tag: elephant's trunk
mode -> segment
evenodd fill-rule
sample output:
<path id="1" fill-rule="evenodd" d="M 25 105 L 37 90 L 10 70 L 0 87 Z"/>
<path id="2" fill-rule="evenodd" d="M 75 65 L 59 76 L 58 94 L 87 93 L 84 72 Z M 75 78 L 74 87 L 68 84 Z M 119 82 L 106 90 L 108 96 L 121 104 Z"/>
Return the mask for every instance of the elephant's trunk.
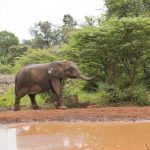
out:
<path id="1" fill-rule="evenodd" d="M 96 78 L 96 76 L 90 77 L 90 78 L 83 75 L 81 73 L 78 78 L 83 80 L 90 81 Z"/>

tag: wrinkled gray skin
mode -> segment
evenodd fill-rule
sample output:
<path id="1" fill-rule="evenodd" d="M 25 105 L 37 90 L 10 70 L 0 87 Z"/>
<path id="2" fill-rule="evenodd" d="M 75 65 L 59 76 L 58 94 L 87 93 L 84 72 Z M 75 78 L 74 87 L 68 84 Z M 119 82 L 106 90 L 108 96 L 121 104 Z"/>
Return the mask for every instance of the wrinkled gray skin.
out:
<path id="1" fill-rule="evenodd" d="M 20 99 L 26 95 L 27 95 L 30 97 L 33 109 L 40 109 L 36 102 L 35 97 L 36 94 L 44 92 L 49 90 L 50 88 L 56 96 L 57 98 L 57 108 L 66 108 L 64 104 L 64 101 L 62 97 L 62 80 L 66 79 L 67 78 L 76 78 L 89 81 L 95 78 L 96 77 L 88 78 L 86 77 L 81 74 L 77 66 L 74 62 L 70 61 L 55 61 L 50 63 L 44 64 L 35 64 L 24 67 L 16 76 L 15 83 L 15 97 L 16 95 L 14 110 L 20 110 Z"/>

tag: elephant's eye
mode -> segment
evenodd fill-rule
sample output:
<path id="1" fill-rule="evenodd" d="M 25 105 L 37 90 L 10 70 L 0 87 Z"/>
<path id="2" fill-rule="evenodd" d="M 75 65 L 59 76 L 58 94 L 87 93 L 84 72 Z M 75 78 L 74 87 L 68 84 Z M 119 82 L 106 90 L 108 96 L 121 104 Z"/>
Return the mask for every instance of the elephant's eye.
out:
<path id="1" fill-rule="evenodd" d="M 70 68 L 71 73 L 72 72 L 76 71 L 76 69 L 72 68 Z"/>
<path id="2" fill-rule="evenodd" d="M 66 74 L 67 73 L 72 71 L 68 68 L 66 69 L 65 70 Z"/>

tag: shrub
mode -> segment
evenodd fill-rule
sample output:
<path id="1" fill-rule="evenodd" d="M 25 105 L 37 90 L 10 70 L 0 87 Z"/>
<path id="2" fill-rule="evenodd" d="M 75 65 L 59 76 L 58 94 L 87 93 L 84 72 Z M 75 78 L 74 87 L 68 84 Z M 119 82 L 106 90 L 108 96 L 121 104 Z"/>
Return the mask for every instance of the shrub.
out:
<path id="1" fill-rule="evenodd" d="M 150 98 L 148 96 L 148 92 L 144 87 L 139 85 L 140 86 L 130 86 L 129 88 L 125 89 L 120 89 L 117 87 L 111 86 L 107 86 L 105 90 L 106 92 L 105 98 L 104 98 L 107 104 L 110 105 L 118 105 L 122 104 L 120 105 L 127 104 L 134 104 L 142 106 L 145 105 L 149 105 L 150 103 Z"/>
<path id="2" fill-rule="evenodd" d="M 96 104 L 105 105 L 105 101 L 104 103 L 103 98 L 105 94 L 104 90 L 97 91 L 97 92 L 85 90 L 84 88 L 87 83 L 86 81 L 80 80 L 75 80 L 69 79 L 71 80 L 67 80 L 67 81 L 64 88 L 64 97 L 69 97 L 76 96 L 74 97 L 78 96 L 78 101 L 80 106 L 82 103 L 84 107 L 85 106 L 91 104 Z"/>
<path id="3" fill-rule="evenodd" d="M 2 55 L 0 52 L 1 57 L 0 55 L 0 64 L 6 65 L 7 63 L 7 57 L 3 56 Z"/>
<path id="4" fill-rule="evenodd" d="M 15 61 L 15 65 L 14 70 L 16 71 L 21 68 L 27 65 L 37 63 L 45 63 L 50 62 L 56 60 L 56 55 L 53 54 L 46 50 L 35 50 L 31 49 L 29 50 L 22 55 L 22 56 L 17 58 Z"/>
<path id="5" fill-rule="evenodd" d="M 124 96 L 125 94 L 124 98 L 125 100 L 130 102 L 133 103 L 143 106 L 144 105 L 149 105 L 150 103 L 149 99 L 150 100 L 148 96 L 148 92 L 144 87 L 139 85 L 140 86 L 130 87 L 129 88 L 124 90 Z"/>
<path id="6" fill-rule="evenodd" d="M 7 58 L 7 62 L 12 65 L 14 65 L 14 61 L 16 57 L 20 57 L 22 55 L 28 50 L 28 47 L 23 45 L 18 45 L 20 46 L 11 46 L 9 49 Z"/>
<path id="7" fill-rule="evenodd" d="M 84 81 L 80 80 L 77 80 L 69 79 L 64 82 L 65 86 L 64 84 L 64 90 L 63 88 L 64 92 L 64 96 L 68 96 L 77 95 L 81 93 L 82 91 L 82 89 L 84 85 Z"/>
<path id="8" fill-rule="evenodd" d="M 0 73 L 3 74 L 11 74 L 12 72 L 12 67 L 9 65 L 0 65 Z"/>

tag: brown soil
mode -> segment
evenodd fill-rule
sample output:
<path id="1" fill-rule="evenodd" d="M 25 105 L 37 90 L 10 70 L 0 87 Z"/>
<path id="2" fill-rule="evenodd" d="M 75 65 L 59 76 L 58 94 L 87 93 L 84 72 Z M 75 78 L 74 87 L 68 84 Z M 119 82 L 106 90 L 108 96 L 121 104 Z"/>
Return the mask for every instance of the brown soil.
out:
<path id="1" fill-rule="evenodd" d="M 53 109 L 49 110 L 44 109 L 40 110 L 23 110 L 15 112 L 13 111 L 5 111 L 0 112 L 0 121 L 1 125 L 3 123 L 5 124 L 10 123 L 31 122 L 38 121 L 36 122 L 49 121 L 129 121 L 146 120 L 150 120 L 150 107 L 143 107 L 131 106 L 129 107 L 101 107 L 97 108 L 93 107 L 87 108 L 78 108 L 62 110 L 58 110 Z"/>

